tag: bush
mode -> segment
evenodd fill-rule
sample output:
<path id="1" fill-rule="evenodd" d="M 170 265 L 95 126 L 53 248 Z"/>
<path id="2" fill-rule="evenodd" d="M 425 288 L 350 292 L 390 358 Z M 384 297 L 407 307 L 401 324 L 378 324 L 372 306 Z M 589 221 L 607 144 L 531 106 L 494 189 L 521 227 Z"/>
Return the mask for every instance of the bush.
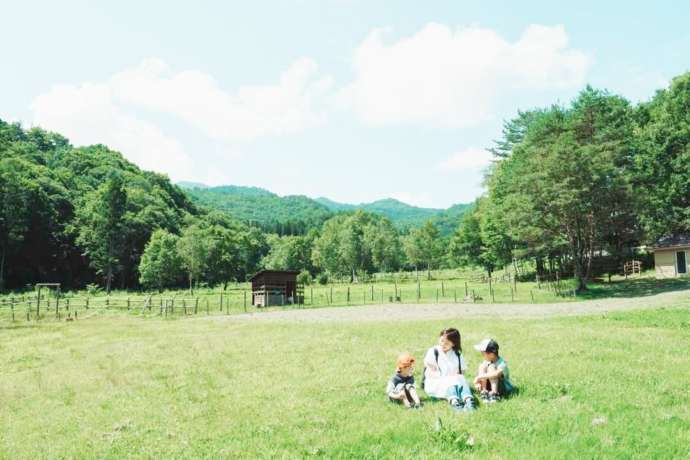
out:
<path id="1" fill-rule="evenodd" d="M 308 285 L 312 284 L 313 279 L 309 271 L 305 270 L 302 270 L 297 277 L 297 281 L 299 284 Z"/>
<path id="2" fill-rule="evenodd" d="M 322 285 L 324 285 L 328 284 L 329 280 L 328 274 L 324 272 L 322 273 L 320 273 L 317 278 L 317 282 Z"/>
<path id="3" fill-rule="evenodd" d="M 102 288 L 96 284 L 88 284 L 86 287 L 86 291 L 87 291 L 89 295 L 94 296 L 99 294 L 102 290 Z"/>

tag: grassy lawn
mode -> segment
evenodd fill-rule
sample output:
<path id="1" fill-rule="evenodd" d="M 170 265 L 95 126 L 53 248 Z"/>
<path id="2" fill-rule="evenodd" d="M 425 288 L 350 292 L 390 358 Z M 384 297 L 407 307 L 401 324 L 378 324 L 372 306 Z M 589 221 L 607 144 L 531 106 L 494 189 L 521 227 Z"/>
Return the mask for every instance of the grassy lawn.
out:
<path id="1" fill-rule="evenodd" d="M 0 458 L 126 457 L 167 458 L 202 457 L 268 457 L 446 458 L 458 452 L 477 458 L 677 458 L 690 456 L 690 316 L 688 303 L 651 311 L 540 320 L 511 320 L 475 319 L 449 322 L 313 323 L 238 322 L 211 318 L 168 320 L 105 314 L 77 322 L 1 323 L 0 351 L 4 357 L 0 382 Z M 520 395 L 472 414 L 453 414 L 443 402 L 428 402 L 422 411 L 408 411 L 386 402 L 383 391 L 398 352 L 410 351 L 420 360 L 426 348 L 434 343 L 439 329 L 456 325 L 461 331 L 472 376 L 480 359 L 470 346 L 488 334 L 499 341 Z M 440 417 L 442 430 L 435 430 Z"/>

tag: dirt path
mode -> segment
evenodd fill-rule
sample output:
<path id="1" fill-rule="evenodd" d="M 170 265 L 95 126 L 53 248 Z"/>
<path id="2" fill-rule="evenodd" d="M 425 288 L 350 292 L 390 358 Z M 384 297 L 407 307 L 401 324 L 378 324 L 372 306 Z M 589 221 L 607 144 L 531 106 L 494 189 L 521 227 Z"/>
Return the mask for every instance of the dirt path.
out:
<path id="1" fill-rule="evenodd" d="M 639 309 L 653 309 L 680 303 L 690 304 L 690 290 L 684 290 L 634 298 L 618 298 L 559 303 L 537 304 L 396 304 L 338 307 L 330 307 L 307 309 L 293 309 L 281 311 L 260 312 L 227 316 L 216 316 L 208 318 L 214 320 L 247 321 L 280 321 L 303 322 L 354 321 L 400 321 L 446 319 L 464 317 L 536 318 L 543 317 L 580 315 Z"/>

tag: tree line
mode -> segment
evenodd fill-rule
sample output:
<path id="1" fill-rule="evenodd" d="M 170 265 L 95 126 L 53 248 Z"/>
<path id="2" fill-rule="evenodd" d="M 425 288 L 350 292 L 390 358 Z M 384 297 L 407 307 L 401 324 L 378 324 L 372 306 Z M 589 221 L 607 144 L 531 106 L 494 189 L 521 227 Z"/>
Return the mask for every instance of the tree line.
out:
<path id="1" fill-rule="evenodd" d="M 494 159 L 485 176 L 486 192 L 455 221 L 456 231 L 446 238 L 439 229 L 440 222 L 431 220 L 418 227 L 399 229 L 385 216 L 361 210 L 339 212 L 303 228 L 266 229 L 232 219 L 227 212 L 191 202 L 189 195 L 158 173 L 143 171 L 103 145 L 75 148 L 63 136 L 36 128 L 26 129 L 0 120 L 0 289 L 17 288 L 40 281 L 59 282 L 71 289 L 100 282 L 106 288 L 163 288 L 244 281 L 261 268 L 301 270 L 302 281 L 337 279 L 355 281 L 372 273 L 478 265 L 488 272 L 526 260 L 541 274 L 555 271 L 573 273 L 580 290 L 586 289 L 596 257 L 607 257 L 617 267 L 641 244 L 649 243 L 666 234 L 690 232 L 690 73 L 675 78 L 668 88 L 657 92 L 651 100 L 636 105 L 607 91 L 586 87 L 569 105 L 556 105 L 522 112 L 505 123 L 502 134 L 491 149 Z"/>
<path id="2" fill-rule="evenodd" d="M 502 136 L 491 149 L 495 159 L 486 174 L 486 193 L 478 199 L 473 212 L 466 214 L 454 238 L 452 251 L 457 254 L 460 262 L 478 265 L 490 272 L 517 259 L 532 259 L 540 273 L 557 264 L 570 267 L 580 290 L 585 290 L 592 275 L 594 260 L 603 253 L 619 268 L 636 246 L 652 243 L 664 235 L 689 232 L 690 225 L 690 72 L 673 79 L 668 88 L 657 92 L 650 101 L 634 105 L 620 96 L 587 86 L 568 106 L 554 105 L 546 108 L 520 112 L 516 118 L 505 123 Z"/>

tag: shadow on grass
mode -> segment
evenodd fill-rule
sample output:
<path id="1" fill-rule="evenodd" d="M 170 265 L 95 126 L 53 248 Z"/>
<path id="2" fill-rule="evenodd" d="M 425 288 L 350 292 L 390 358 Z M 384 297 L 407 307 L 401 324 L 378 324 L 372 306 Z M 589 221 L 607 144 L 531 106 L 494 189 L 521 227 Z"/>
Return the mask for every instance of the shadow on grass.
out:
<path id="1" fill-rule="evenodd" d="M 646 277 L 644 278 L 630 278 L 627 280 L 617 280 L 610 283 L 606 282 L 591 283 L 586 291 L 577 294 L 579 299 L 628 298 L 648 296 L 668 292 L 686 290 L 690 289 L 690 278 L 658 279 Z"/>

